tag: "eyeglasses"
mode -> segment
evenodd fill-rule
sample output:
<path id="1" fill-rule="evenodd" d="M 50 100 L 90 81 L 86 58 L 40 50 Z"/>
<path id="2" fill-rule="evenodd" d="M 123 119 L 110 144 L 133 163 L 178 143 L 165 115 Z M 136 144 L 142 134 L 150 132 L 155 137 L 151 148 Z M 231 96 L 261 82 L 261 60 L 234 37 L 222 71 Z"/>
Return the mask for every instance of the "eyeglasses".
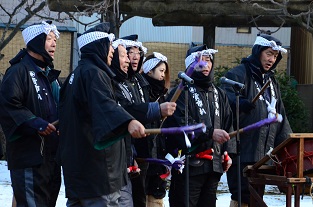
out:
<path id="1" fill-rule="evenodd" d="M 131 51 L 127 53 L 129 54 L 127 55 L 132 56 L 139 56 L 139 57 L 143 56 L 143 52 L 142 51 L 136 52 Z"/>

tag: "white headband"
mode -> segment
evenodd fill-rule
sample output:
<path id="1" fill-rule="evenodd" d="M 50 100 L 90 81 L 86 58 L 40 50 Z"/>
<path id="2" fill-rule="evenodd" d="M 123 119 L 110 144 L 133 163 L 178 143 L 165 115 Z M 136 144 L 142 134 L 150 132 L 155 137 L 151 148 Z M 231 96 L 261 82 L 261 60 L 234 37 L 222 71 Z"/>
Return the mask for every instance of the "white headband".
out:
<path id="1" fill-rule="evenodd" d="M 22 35 L 25 43 L 27 45 L 29 42 L 30 41 L 42 33 L 45 33 L 47 36 L 51 31 L 57 36 L 55 37 L 59 38 L 59 34 L 60 34 L 57 28 L 54 24 L 49 24 L 43 21 L 41 24 L 33 25 L 26 28 L 22 31 Z"/>
<path id="2" fill-rule="evenodd" d="M 108 38 L 110 41 L 111 42 L 113 41 L 115 37 L 113 33 L 108 34 L 108 33 L 97 31 L 93 31 L 95 32 L 91 32 L 84 34 L 77 38 L 77 40 L 79 48 L 80 49 L 84 46 L 90 43 L 99 39 L 106 38 Z"/>
<path id="3" fill-rule="evenodd" d="M 210 57 L 213 61 L 213 54 L 217 53 L 218 51 L 219 50 L 211 49 L 206 49 L 208 50 L 197 51 L 192 53 L 185 59 L 185 63 L 186 69 L 197 59 L 195 58 L 200 58 L 202 56 L 210 56 Z"/>
<path id="4" fill-rule="evenodd" d="M 159 62 L 164 61 L 162 62 L 167 62 L 167 57 L 163 55 L 162 54 L 157 52 L 153 52 L 155 58 L 152 58 L 144 62 L 143 67 L 144 74 L 145 73 L 147 73 L 155 67 Z"/>
<path id="5" fill-rule="evenodd" d="M 122 42 L 118 44 L 123 44 L 127 47 L 126 48 L 132 47 L 136 47 L 141 48 L 141 49 L 144 53 L 145 55 L 147 52 L 147 48 L 142 45 L 142 42 L 129 40 L 123 39 L 120 39 L 116 40 Z"/>
<path id="6" fill-rule="evenodd" d="M 280 46 L 276 44 L 276 42 L 272 40 L 270 41 L 260 36 L 257 36 L 256 40 L 254 44 L 254 45 L 258 45 L 270 47 L 274 50 L 276 50 L 280 51 L 284 53 L 287 53 L 287 50 Z"/>

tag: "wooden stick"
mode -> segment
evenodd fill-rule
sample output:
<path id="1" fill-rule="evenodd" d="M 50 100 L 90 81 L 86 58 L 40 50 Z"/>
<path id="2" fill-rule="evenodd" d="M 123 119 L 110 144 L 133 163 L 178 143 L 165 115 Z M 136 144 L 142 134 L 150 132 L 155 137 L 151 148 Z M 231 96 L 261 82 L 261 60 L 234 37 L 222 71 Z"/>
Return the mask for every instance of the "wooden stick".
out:
<path id="1" fill-rule="evenodd" d="M 252 103 L 255 103 L 259 97 L 261 95 L 262 95 L 271 82 L 271 80 L 268 80 L 261 89 L 259 93 L 253 98 Z"/>
<path id="2" fill-rule="evenodd" d="M 51 123 L 51 124 L 55 126 L 59 124 L 59 120 L 57 120 Z"/>
<path id="3" fill-rule="evenodd" d="M 156 128 L 158 129 L 145 129 L 145 133 L 148 134 L 161 134 L 161 128 Z"/>
<path id="4" fill-rule="evenodd" d="M 237 133 L 237 131 L 232 131 L 234 132 L 230 132 L 229 135 L 231 137 L 235 137 Z M 244 131 L 242 127 L 240 130 L 239 128 L 239 134 L 240 134 Z"/>

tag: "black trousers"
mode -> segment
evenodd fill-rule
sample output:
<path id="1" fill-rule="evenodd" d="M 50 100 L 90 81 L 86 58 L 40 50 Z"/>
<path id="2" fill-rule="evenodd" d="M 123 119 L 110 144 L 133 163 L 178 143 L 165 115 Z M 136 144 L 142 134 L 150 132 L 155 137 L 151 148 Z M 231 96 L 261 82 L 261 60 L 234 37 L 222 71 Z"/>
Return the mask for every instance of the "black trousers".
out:
<path id="1" fill-rule="evenodd" d="M 57 165 L 55 161 L 48 161 L 43 164 L 34 167 L 22 169 L 10 170 L 10 173 L 13 191 L 16 201 L 18 207 L 55 207 L 57 198 L 59 193 L 61 182 L 61 169 L 59 165 Z"/>
<path id="2" fill-rule="evenodd" d="M 189 207 L 216 207 L 216 194 L 218 183 L 220 179 L 222 174 L 214 172 L 203 174 L 189 177 Z M 179 174 L 173 173 L 171 181 L 170 189 L 169 194 L 169 202 L 171 207 L 184 207 L 186 198 L 185 183 L 185 174 Z"/>
<path id="3" fill-rule="evenodd" d="M 160 174 L 161 175 L 167 172 L 164 166 L 156 164 L 153 164 L 149 163 L 149 167 L 147 172 L 146 181 L 146 193 L 147 195 L 151 195 L 155 198 L 157 199 L 161 199 L 165 197 L 166 193 L 166 188 L 167 182 L 160 178 Z"/>
<path id="4" fill-rule="evenodd" d="M 145 189 L 147 169 L 148 169 L 149 164 L 147 163 L 141 162 L 143 163 L 138 163 L 138 167 L 141 169 L 139 177 L 131 178 L 132 188 L 132 192 L 134 207 L 146 207 L 146 193 Z"/>

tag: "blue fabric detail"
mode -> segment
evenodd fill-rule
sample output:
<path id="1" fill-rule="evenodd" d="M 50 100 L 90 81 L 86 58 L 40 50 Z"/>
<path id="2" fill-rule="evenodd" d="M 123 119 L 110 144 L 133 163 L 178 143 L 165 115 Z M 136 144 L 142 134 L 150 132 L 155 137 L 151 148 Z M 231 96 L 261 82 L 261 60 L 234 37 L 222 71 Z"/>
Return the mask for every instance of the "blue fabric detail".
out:
<path id="1" fill-rule="evenodd" d="M 158 102 L 150 102 L 148 106 L 147 116 L 146 114 L 146 116 L 148 120 L 156 120 L 161 119 L 160 107 Z"/>
<path id="2" fill-rule="evenodd" d="M 35 129 L 39 131 L 43 131 L 47 128 L 48 124 L 48 122 L 39 117 L 36 117 L 36 118 L 29 120 L 25 122 L 21 125 L 22 129 L 28 130 L 25 128 L 30 128 Z"/>

